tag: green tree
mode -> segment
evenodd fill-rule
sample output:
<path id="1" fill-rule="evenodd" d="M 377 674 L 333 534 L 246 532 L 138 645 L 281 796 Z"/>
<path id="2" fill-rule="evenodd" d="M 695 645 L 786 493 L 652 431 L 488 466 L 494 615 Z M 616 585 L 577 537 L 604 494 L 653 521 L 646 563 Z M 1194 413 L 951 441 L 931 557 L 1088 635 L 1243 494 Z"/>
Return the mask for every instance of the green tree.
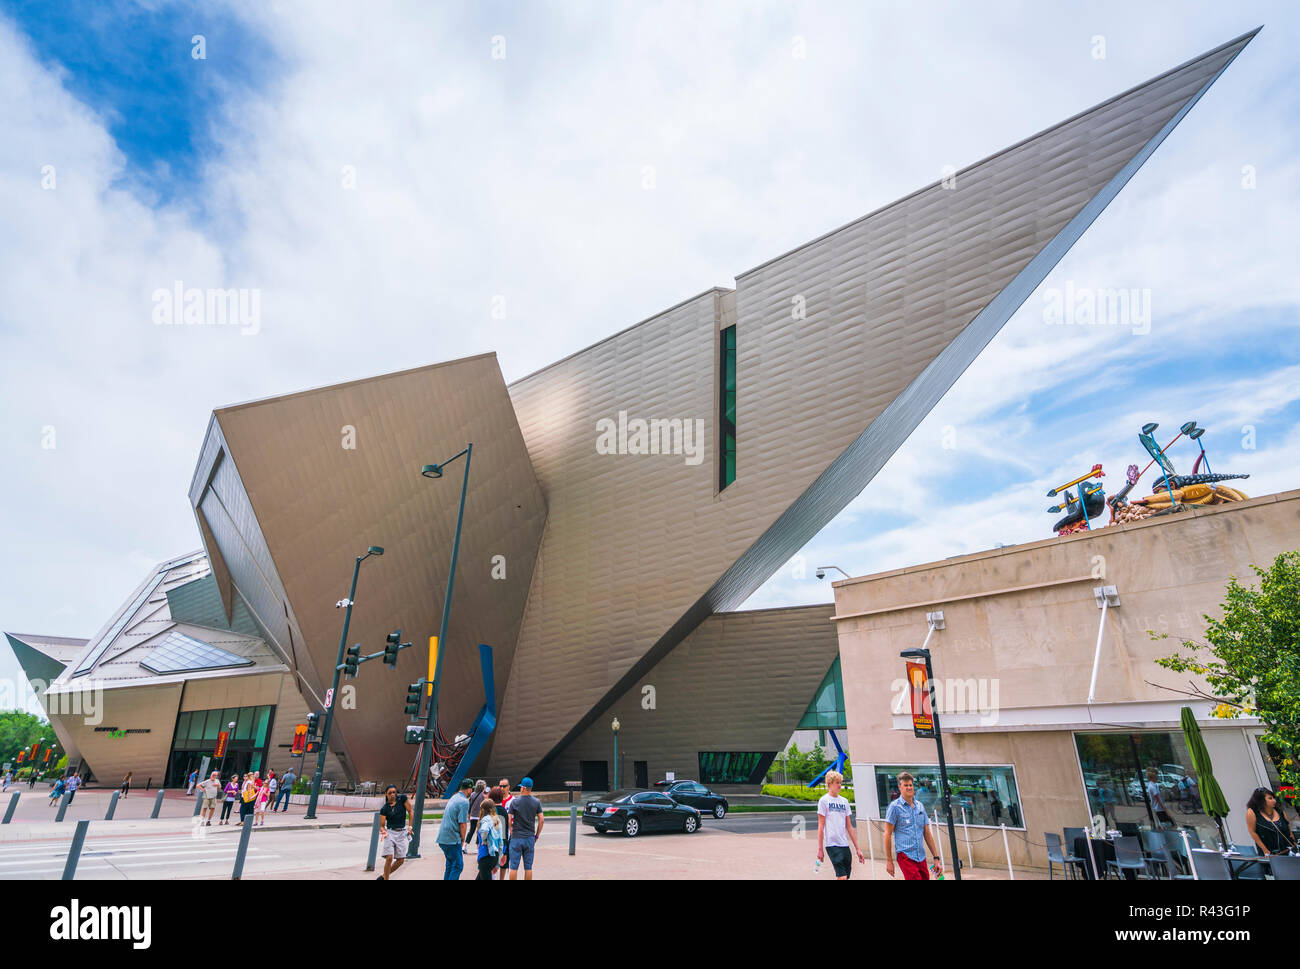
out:
<path id="1" fill-rule="evenodd" d="M 1207 624 L 1204 643 L 1183 641 L 1184 651 L 1155 660 L 1162 668 L 1199 675 L 1209 684 L 1210 692 L 1193 682 L 1186 694 L 1217 701 L 1213 715 L 1227 720 L 1245 715 L 1258 717 L 1265 726 L 1264 741 L 1282 752 L 1279 774 L 1287 784 L 1300 782 L 1296 759 L 1300 749 L 1300 550 L 1281 554 L 1267 570 L 1251 566 L 1260 580 L 1259 588 L 1243 587 L 1234 575 L 1228 582 L 1221 620 L 1203 616 Z M 1153 633 L 1153 638 L 1167 638 Z"/>
<path id="2" fill-rule="evenodd" d="M 43 736 L 47 742 L 54 740 L 53 729 L 47 721 L 24 711 L 0 711 L 0 762 L 16 760 L 17 753 L 24 748 L 28 748 Z"/>

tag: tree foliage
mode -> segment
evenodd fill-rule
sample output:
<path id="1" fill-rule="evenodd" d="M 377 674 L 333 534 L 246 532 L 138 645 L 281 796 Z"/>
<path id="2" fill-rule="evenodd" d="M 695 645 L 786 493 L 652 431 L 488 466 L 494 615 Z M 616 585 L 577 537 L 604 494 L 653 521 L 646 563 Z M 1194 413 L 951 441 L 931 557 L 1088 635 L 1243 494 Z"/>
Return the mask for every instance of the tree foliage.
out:
<path id="1" fill-rule="evenodd" d="M 25 711 L 0 711 L 0 761 L 16 761 L 17 753 L 25 747 L 29 748 L 43 736 L 48 742 L 54 739 L 53 729 L 48 722 Z"/>
<path id="2" fill-rule="evenodd" d="M 1258 588 L 1242 586 L 1235 576 L 1230 578 L 1222 608 L 1223 619 L 1204 618 L 1207 623 L 1204 643 L 1183 641 L 1184 651 L 1155 660 L 1163 669 L 1196 674 L 1209 683 L 1209 693 L 1193 682 L 1191 694 L 1218 702 L 1213 715 L 1227 720 L 1245 715 L 1258 717 L 1267 729 L 1262 739 L 1283 753 L 1278 771 L 1284 782 L 1295 784 L 1300 780 L 1296 759 L 1300 749 L 1300 550 L 1280 555 L 1267 570 L 1252 566 L 1260 581 Z"/>

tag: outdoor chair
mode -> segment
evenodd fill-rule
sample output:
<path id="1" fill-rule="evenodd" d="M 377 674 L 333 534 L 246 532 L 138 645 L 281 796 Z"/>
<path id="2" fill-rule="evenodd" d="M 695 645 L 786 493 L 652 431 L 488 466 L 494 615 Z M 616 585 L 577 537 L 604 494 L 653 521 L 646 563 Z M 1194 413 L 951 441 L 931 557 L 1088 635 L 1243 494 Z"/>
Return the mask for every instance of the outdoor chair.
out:
<path id="1" fill-rule="evenodd" d="M 1184 877 L 1190 877 L 1190 862 L 1187 855 L 1188 850 L 1201 846 L 1199 840 L 1191 837 L 1192 831 L 1188 831 L 1188 843 L 1184 843 L 1181 830 L 1166 830 L 1159 833 L 1165 841 L 1168 852 L 1181 871 L 1187 873 Z"/>
<path id="2" fill-rule="evenodd" d="M 1266 867 L 1258 864 L 1237 866 L 1236 876 L 1238 880 L 1264 880 Z M 1231 847 L 1237 854 L 1250 857 L 1260 857 L 1259 849 L 1252 843 L 1248 845 L 1233 843 Z"/>
<path id="3" fill-rule="evenodd" d="M 1207 849 L 1195 849 L 1191 852 L 1196 876 L 1201 880 L 1232 881 L 1232 876 L 1227 862 L 1219 852 Z"/>
<path id="4" fill-rule="evenodd" d="M 1200 848 L 1204 847 L 1203 843 L 1198 832 L 1194 827 L 1187 826 L 1180 830 L 1186 831 L 1188 841 L 1193 848 Z M 1179 835 L 1181 842 L 1181 831 Z"/>
<path id="5" fill-rule="evenodd" d="M 1121 876 L 1126 869 L 1144 873 L 1150 878 L 1150 871 L 1143 856 L 1140 840 L 1134 837 L 1122 836 L 1114 840 L 1116 859 L 1107 859 L 1107 872 L 1114 867 Z"/>
<path id="6" fill-rule="evenodd" d="M 1167 839 L 1168 832 L 1156 831 L 1143 831 L 1142 838 L 1149 864 L 1161 866 L 1164 872 L 1164 877 L 1175 880 L 1190 880 L 1190 875 L 1184 874 L 1176 869 L 1174 857 Z"/>
<path id="7" fill-rule="evenodd" d="M 1063 858 L 1068 863 L 1082 867 L 1087 864 L 1087 858 L 1074 854 L 1076 838 L 1085 837 L 1085 828 L 1074 828 L 1066 827 L 1064 833 Z"/>
<path id="8" fill-rule="evenodd" d="M 1049 880 L 1053 879 L 1053 863 L 1061 865 L 1068 878 L 1075 878 L 1074 864 L 1071 859 L 1066 858 L 1063 849 L 1060 836 L 1052 832 L 1046 832 L 1045 836 L 1049 863 Z"/>
<path id="9" fill-rule="evenodd" d="M 1273 854 L 1269 859 L 1271 869 L 1274 879 L 1300 881 L 1300 856 L 1280 855 Z"/>

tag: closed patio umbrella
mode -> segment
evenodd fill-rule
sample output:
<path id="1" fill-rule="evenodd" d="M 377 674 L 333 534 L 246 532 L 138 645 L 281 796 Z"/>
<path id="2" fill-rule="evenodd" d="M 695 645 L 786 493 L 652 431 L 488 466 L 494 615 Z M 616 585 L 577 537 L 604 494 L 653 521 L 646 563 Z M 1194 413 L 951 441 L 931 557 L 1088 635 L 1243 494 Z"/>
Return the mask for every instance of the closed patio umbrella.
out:
<path id="1" fill-rule="evenodd" d="M 1184 706 L 1181 711 L 1181 725 L 1187 748 L 1197 774 L 1201 801 L 1205 812 L 1214 818 L 1222 844 L 1227 847 L 1229 843 L 1221 820 L 1229 814 L 1229 807 L 1221 789 L 1213 774 L 1213 767 L 1198 724 L 1190 707 Z"/>

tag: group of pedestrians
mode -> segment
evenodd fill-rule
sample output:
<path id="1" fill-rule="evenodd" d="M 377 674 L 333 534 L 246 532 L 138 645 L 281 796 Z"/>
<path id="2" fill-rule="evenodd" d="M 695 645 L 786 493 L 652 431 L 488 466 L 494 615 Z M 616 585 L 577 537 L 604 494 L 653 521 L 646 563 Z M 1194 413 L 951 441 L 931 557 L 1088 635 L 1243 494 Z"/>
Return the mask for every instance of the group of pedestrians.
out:
<path id="1" fill-rule="evenodd" d="M 51 807 L 55 806 L 63 796 L 67 794 L 67 804 L 71 804 L 76 792 L 82 784 L 80 775 L 75 773 L 65 778 L 61 777 L 56 780 L 49 796 L 49 803 Z"/>
<path id="2" fill-rule="evenodd" d="M 885 871 L 893 878 L 900 869 L 905 880 L 930 880 L 931 874 L 941 878 L 944 869 L 931 831 L 932 823 L 922 802 L 916 797 L 914 776 L 903 771 L 897 778 L 899 796 L 887 806 L 884 824 Z M 857 842 L 850 803 L 840 793 L 844 777 L 839 772 L 831 771 L 826 775 L 827 793 L 818 800 L 818 828 L 817 867 L 829 855 L 838 880 L 847 880 L 851 875 L 853 853 L 861 864 L 866 860 Z M 927 867 L 927 846 L 933 859 Z"/>
<path id="3" fill-rule="evenodd" d="M 251 819 L 252 826 L 264 825 L 267 809 L 288 811 L 289 797 L 294 779 L 293 771 L 289 770 L 281 778 L 272 769 L 264 779 L 257 770 L 234 775 L 223 785 L 218 771 L 212 771 L 209 777 L 201 782 L 197 782 L 197 772 L 191 773 L 189 792 L 198 794 L 203 801 L 200 813 L 200 823 L 210 827 L 220 802 L 221 810 L 218 825 L 228 825 L 235 805 L 239 804 L 239 819 L 234 826 L 240 826 Z"/>
<path id="4" fill-rule="evenodd" d="M 503 778 L 490 790 L 484 780 L 474 782 L 464 780 L 445 806 L 436 840 L 445 858 L 444 880 L 459 880 L 465 867 L 464 858 L 474 844 L 477 866 L 476 880 L 492 880 L 495 871 L 498 880 L 517 879 L 519 867 L 523 865 L 525 880 L 532 880 L 536 843 L 544 825 L 544 817 L 540 800 L 532 794 L 533 780 L 526 777 L 521 781 L 519 794 L 511 794 L 509 779 Z M 385 871 L 377 880 L 387 880 L 404 863 L 412 831 L 407 797 L 390 784 L 385 791 L 385 803 L 379 810 Z"/>

